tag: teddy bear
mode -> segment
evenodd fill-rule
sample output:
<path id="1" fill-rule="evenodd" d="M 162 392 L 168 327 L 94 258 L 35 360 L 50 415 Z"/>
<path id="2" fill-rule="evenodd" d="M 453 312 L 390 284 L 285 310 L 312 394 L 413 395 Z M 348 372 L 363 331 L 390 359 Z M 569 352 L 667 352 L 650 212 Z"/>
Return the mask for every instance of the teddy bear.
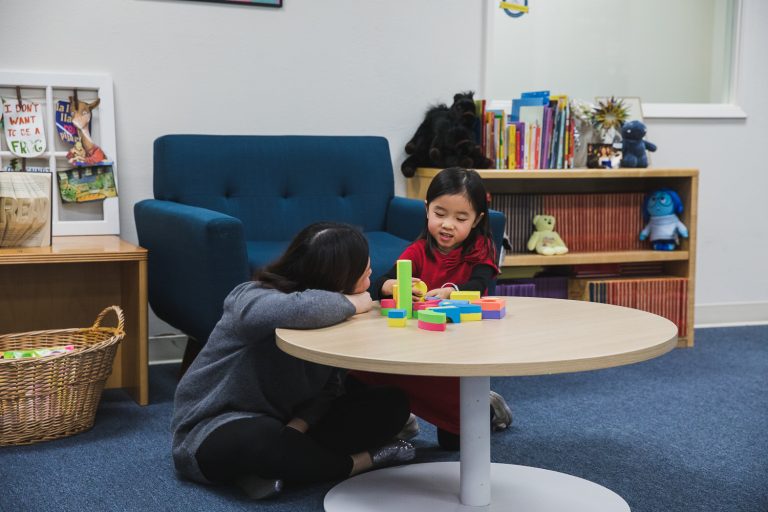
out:
<path id="1" fill-rule="evenodd" d="M 650 239 L 654 250 L 670 251 L 675 249 L 680 241 L 678 235 L 684 238 L 688 237 L 688 229 L 677 216 L 683 209 L 683 204 L 678 194 L 673 189 L 663 188 L 648 194 L 644 200 L 643 209 L 644 218 L 648 223 L 639 235 L 640 240 Z"/>
<path id="2" fill-rule="evenodd" d="M 532 251 L 534 250 L 538 253 L 544 255 L 558 255 L 567 253 L 569 250 L 557 232 L 553 231 L 555 223 L 555 217 L 548 215 L 537 215 L 532 219 L 535 229 L 528 241 L 527 246 L 528 250 Z"/>
<path id="3" fill-rule="evenodd" d="M 646 150 L 653 152 L 657 149 L 656 145 L 642 139 L 646 134 L 646 128 L 644 124 L 638 120 L 635 120 L 624 123 L 621 128 L 622 141 L 622 159 L 620 165 L 623 168 L 646 168 L 648 165 L 648 160 Z"/>
<path id="4" fill-rule="evenodd" d="M 401 170 L 405 177 L 412 177 L 418 167 L 446 167 L 457 166 L 469 168 L 489 168 L 493 162 L 482 154 L 481 147 L 476 143 L 475 130 L 477 119 L 472 90 L 456 94 L 452 105 L 438 104 L 428 109 L 424 119 L 411 139 L 405 146 L 405 151 L 409 155 L 401 165 Z"/>

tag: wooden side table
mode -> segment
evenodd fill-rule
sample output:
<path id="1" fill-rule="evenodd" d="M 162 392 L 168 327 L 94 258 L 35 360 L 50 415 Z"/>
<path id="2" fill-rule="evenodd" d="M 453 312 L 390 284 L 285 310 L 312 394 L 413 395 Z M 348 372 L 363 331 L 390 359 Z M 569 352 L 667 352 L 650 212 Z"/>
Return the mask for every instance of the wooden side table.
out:
<path id="1" fill-rule="evenodd" d="M 113 366 L 113 372 L 105 386 L 109 388 L 123 388 L 141 405 L 148 404 L 148 347 L 147 250 L 124 241 L 117 236 L 69 236 L 53 238 L 51 247 L 25 248 L 0 248 L 0 333 L 6 333 L 91 326 L 101 310 L 110 305 L 118 305 L 124 310 L 126 336 L 120 344 Z"/>

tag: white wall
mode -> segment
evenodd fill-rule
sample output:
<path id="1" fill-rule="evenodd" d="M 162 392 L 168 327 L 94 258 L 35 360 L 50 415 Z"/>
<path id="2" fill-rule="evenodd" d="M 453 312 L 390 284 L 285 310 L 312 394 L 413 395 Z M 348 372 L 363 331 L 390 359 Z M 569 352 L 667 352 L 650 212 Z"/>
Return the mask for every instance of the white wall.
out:
<path id="1" fill-rule="evenodd" d="M 455 92 L 480 86 L 483 12 L 478 2 L 463 0 L 389 0 L 383 3 L 354 0 L 286 0 L 282 9 L 172 0 L 72 0 L 63 4 L 55 0 L 1 0 L 0 67 L 11 70 L 111 73 L 115 84 L 122 237 L 137 241 L 132 210 L 134 202 L 152 196 L 152 141 L 166 133 L 311 134 L 376 134 L 389 138 L 398 192 L 405 192 L 399 166 L 404 156 L 402 149 L 430 103 L 449 102 Z M 767 207 L 763 201 L 768 179 L 761 150 L 766 141 L 768 111 L 764 86 L 768 81 L 768 36 L 760 30 L 768 19 L 768 5 L 758 0 L 745 0 L 741 103 L 749 116 L 746 121 L 649 121 L 649 139 L 661 147 L 653 159 L 657 166 L 701 167 L 697 305 L 754 303 L 768 321 L 768 279 L 761 264 L 768 247 L 766 232 Z M 162 323 L 151 322 L 151 335 L 166 331 Z"/>

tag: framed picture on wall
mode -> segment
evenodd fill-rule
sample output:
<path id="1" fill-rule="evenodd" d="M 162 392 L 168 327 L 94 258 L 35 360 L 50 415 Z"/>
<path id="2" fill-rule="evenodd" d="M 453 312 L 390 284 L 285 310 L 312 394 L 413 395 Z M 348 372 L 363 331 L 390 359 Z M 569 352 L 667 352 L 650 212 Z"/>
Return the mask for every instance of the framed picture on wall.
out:
<path id="1" fill-rule="evenodd" d="M 217 3 L 237 4 L 246 5 L 260 6 L 271 7 L 282 7 L 283 0 L 192 0 L 195 1 L 201 1 Z"/>

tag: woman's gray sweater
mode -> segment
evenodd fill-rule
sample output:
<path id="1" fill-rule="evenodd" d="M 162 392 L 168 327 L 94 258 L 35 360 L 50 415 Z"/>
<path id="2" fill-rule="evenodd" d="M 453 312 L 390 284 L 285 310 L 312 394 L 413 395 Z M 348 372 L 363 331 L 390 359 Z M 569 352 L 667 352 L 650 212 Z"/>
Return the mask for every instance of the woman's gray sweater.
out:
<path id="1" fill-rule="evenodd" d="M 355 307 L 343 294 L 320 290 L 286 293 L 262 287 L 260 283 L 251 281 L 237 286 L 225 299 L 222 317 L 213 330 L 207 342 L 179 383 L 176 391 L 172 423 L 173 439 L 172 451 L 175 467 L 185 477 L 203 483 L 209 483 L 197 465 L 195 454 L 203 440 L 216 428 L 235 419 L 268 415 L 286 423 L 297 416 L 312 425 L 326 412 L 330 400 L 340 393 L 340 370 L 298 359 L 281 351 L 276 345 L 275 328 L 313 329 L 336 324 L 355 314 Z"/>

